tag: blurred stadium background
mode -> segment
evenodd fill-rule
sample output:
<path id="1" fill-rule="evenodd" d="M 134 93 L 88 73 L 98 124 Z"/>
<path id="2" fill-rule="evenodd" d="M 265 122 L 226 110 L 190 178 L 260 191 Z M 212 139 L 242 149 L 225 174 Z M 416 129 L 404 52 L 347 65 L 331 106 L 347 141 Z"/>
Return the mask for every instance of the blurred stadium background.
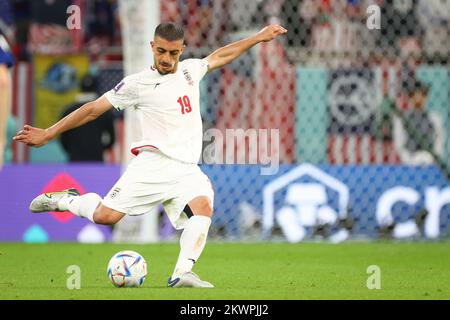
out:
<path id="1" fill-rule="evenodd" d="M 268 163 L 252 163 L 248 152 L 259 149 L 256 159 L 261 160 L 261 146 L 256 147 L 250 135 L 239 138 L 234 149 L 245 152 L 243 157 L 234 159 L 234 164 L 213 163 L 216 159 L 203 159 L 202 167 L 215 186 L 215 217 L 209 238 L 230 241 L 290 241 L 315 240 L 337 242 L 355 239 L 448 239 L 450 232 L 449 140 L 450 82 L 450 1 L 446 0 L 214 0 L 115 1 L 111 0 L 0 0 L 0 26 L 9 41 L 17 62 L 11 70 L 12 94 L 8 134 L 10 138 L 24 123 L 46 128 L 58 119 L 66 107 L 78 100 L 82 81 L 88 73 L 96 80 L 95 92 L 100 95 L 114 87 L 126 75 L 151 64 L 149 43 L 155 26 L 161 21 L 175 21 L 185 26 L 187 47 L 183 58 L 205 56 L 220 46 L 253 34 L 269 23 L 280 23 L 289 30 L 286 37 L 259 45 L 224 69 L 208 74 L 202 83 L 202 113 L 205 131 L 218 130 L 225 136 L 227 129 L 279 129 L 279 142 L 269 141 L 279 155 L 279 171 L 272 175 L 261 175 L 260 169 Z M 41 192 L 76 186 L 82 191 L 105 195 L 120 175 L 123 166 L 130 158 L 128 146 L 133 137 L 132 114 L 114 113 L 112 121 L 116 134 L 103 136 L 104 145 L 113 145 L 105 151 L 103 162 L 73 162 L 59 140 L 39 149 L 31 149 L 9 141 L 5 155 L 5 165 L 0 173 L 0 242 L 47 242 L 60 241 L 101 242 L 141 242 L 176 241 L 177 235 L 161 211 L 125 220 L 113 228 L 95 226 L 68 213 L 35 216 L 28 213 L 29 200 Z M 380 28 L 369 29 L 367 7 L 376 4 L 381 10 Z M 68 21 L 76 24 L 76 11 L 67 10 L 72 4 L 80 8 L 81 28 L 68 29 Z M 205 138 L 205 149 L 212 141 Z"/>

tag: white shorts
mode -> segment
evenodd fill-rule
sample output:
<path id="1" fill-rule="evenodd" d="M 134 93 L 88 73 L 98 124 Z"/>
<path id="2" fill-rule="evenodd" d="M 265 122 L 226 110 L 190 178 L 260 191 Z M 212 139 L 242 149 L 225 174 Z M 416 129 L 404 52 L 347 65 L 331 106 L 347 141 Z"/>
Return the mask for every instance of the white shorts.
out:
<path id="1" fill-rule="evenodd" d="M 183 211 L 186 205 L 192 200 L 200 196 L 205 196 L 209 198 L 213 207 L 214 193 L 212 185 L 207 176 L 203 173 L 198 165 L 185 163 L 170 158 L 158 152 L 144 151 L 131 161 L 125 172 L 104 198 L 102 204 L 112 209 L 128 215 L 139 215 L 147 213 L 155 206 L 162 204 L 173 226 L 177 229 L 183 229 L 188 219 L 187 214 Z"/>

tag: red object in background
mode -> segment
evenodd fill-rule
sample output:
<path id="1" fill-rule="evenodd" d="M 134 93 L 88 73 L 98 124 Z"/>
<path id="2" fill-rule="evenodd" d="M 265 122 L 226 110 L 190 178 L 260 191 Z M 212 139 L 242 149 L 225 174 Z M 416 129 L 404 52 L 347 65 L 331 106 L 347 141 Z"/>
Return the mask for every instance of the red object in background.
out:
<path id="1" fill-rule="evenodd" d="M 237 74 L 229 67 L 225 67 L 222 72 L 221 92 L 219 102 L 219 109 L 216 128 L 222 131 L 223 135 L 226 136 L 226 129 L 267 129 L 270 136 L 270 129 L 279 129 L 279 145 L 270 140 L 268 146 L 273 152 L 279 152 L 280 163 L 293 163 L 295 158 L 295 135 L 293 134 L 295 125 L 295 115 L 296 80 L 295 67 L 287 62 L 286 55 L 283 45 L 277 41 L 267 43 L 263 43 L 255 49 L 255 62 L 252 78 Z M 262 148 L 261 141 L 259 146 L 251 146 L 245 141 L 238 141 L 233 154 L 238 154 L 238 148 L 245 148 L 245 154 L 249 155 L 251 149 L 257 147 Z M 260 155 L 271 154 L 262 149 L 258 149 L 258 162 L 262 161 Z M 224 145 L 224 155 L 226 150 Z"/>
<path id="2" fill-rule="evenodd" d="M 67 173 L 61 173 L 55 177 L 46 185 L 42 191 L 42 193 L 61 191 L 66 189 L 73 188 L 77 189 L 81 195 L 85 193 L 84 187 L 70 175 Z M 58 222 L 63 223 L 68 223 L 71 219 L 75 217 L 71 212 L 66 211 L 64 212 L 52 212 L 50 213 Z"/>
<path id="3" fill-rule="evenodd" d="M 323 12 L 330 13 L 331 11 L 331 9 L 330 0 L 321 0 L 321 5 L 320 5 Z"/>
<path id="4" fill-rule="evenodd" d="M 328 152 L 328 163 L 332 165 L 347 165 L 351 164 L 366 165 L 395 164 L 399 164 L 400 160 L 399 156 L 392 141 L 381 141 L 369 133 L 364 134 L 328 134 L 328 144 L 327 148 Z"/>
<path id="5" fill-rule="evenodd" d="M 296 76 L 296 72 L 295 67 L 287 62 L 287 57 L 284 47 L 281 42 L 275 41 L 268 43 L 262 43 L 260 56 L 262 68 L 261 73 L 257 75 L 256 86 L 256 101 L 254 101 L 254 108 L 260 108 L 258 117 L 251 117 L 256 122 L 250 122 L 250 127 L 255 128 L 270 128 L 279 129 L 279 147 L 280 162 L 285 163 L 294 163 L 295 157 L 295 137 L 294 133 L 295 123 Z"/>
<path id="6" fill-rule="evenodd" d="M 31 63 L 20 62 L 14 66 L 12 70 L 12 115 L 14 116 L 16 123 L 16 128 L 21 129 L 26 124 L 32 124 L 32 107 L 33 103 L 32 99 L 33 89 L 33 69 Z M 29 147 L 22 143 L 12 142 L 13 159 L 13 163 L 24 163 L 29 161 Z"/>
<path id="7" fill-rule="evenodd" d="M 166 1 L 161 1 L 160 5 L 161 15 L 161 21 L 170 21 L 179 23 L 180 15 L 180 11 L 179 9 L 177 0 L 164 0 Z"/>

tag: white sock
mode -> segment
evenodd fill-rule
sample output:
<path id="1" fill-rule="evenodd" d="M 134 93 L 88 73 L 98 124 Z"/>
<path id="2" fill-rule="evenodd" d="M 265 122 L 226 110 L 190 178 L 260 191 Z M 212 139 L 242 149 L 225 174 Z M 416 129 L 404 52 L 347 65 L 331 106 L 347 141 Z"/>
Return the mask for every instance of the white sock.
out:
<path id="1" fill-rule="evenodd" d="M 81 217 L 86 218 L 95 223 L 93 217 L 95 211 L 97 207 L 101 201 L 101 197 L 94 193 L 90 193 L 80 196 L 73 196 L 69 195 L 63 198 L 58 202 L 58 206 L 60 210 L 66 211 L 67 210 L 76 215 Z"/>
<path id="2" fill-rule="evenodd" d="M 211 222 L 211 218 L 204 216 L 192 216 L 188 221 L 186 226 L 183 231 L 180 238 L 180 252 L 178 260 L 173 273 L 172 278 L 178 277 L 184 273 L 192 270 L 194 264 L 200 256 L 205 246 L 207 236 Z"/>

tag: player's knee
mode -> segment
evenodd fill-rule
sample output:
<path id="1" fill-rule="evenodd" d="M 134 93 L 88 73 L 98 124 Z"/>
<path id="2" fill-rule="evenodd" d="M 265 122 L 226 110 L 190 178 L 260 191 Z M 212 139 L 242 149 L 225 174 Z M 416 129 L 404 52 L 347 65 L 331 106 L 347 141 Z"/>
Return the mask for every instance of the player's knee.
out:
<path id="1" fill-rule="evenodd" d="M 107 215 L 104 215 L 100 213 L 96 212 L 95 211 L 93 218 L 93 219 L 96 224 L 105 225 L 111 225 L 111 222 Z"/>
<path id="2" fill-rule="evenodd" d="M 105 225 L 113 225 L 117 223 L 118 221 L 118 219 L 116 219 L 107 215 L 98 215 L 94 214 L 94 221 L 96 224 Z"/>
<path id="3" fill-rule="evenodd" d="M 123 217 L 116 214 L 115 214 L 110 210 L 102 206 L 99 206 L 96 210 L 93 217 L 94 221 L 96 224 L 107 225 L 113 225 L 117 223 L 117 222 Z"/>
<path id="4" fill-rule="evenodd" d="M 207 198 L 198 198 L 191 202 L 189 205 L 194 215 L 199 215 L 203 216 L 212 217 L 213 215 L 213 208 L 211 203 L 209 199 Z"/>
<path id="5" fill-rule="evenodd" d="M 204 212 L 204 215 L 209 216 L 207 217 L 212 217 L 213 215 L 213 209 L 210 203 L 208 202 L 204 204 L 202 212 Z"/>

